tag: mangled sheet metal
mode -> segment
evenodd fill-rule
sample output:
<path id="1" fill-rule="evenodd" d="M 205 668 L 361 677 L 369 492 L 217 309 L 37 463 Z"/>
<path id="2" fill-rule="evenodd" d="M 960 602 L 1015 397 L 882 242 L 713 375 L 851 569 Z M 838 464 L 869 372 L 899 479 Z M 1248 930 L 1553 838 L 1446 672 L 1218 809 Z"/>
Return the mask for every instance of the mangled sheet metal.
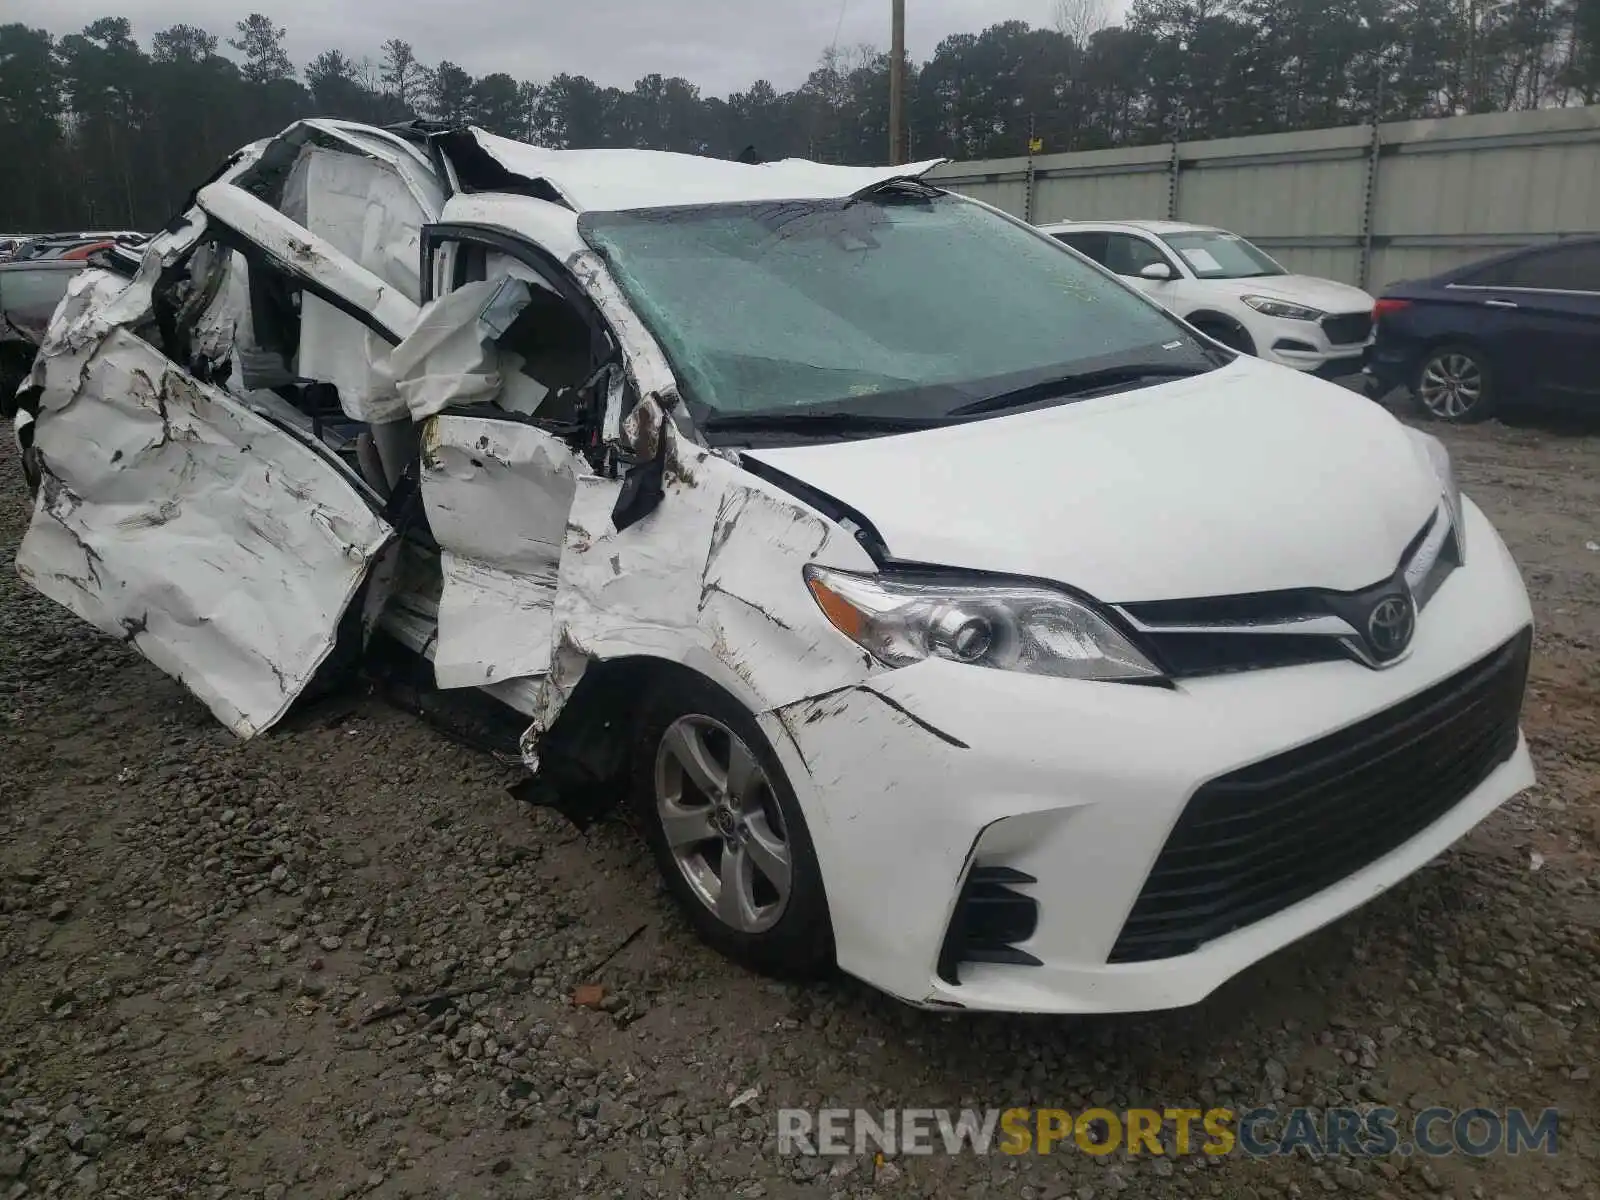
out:
<path id="1" fill-rule="evenodd" d="M 134 330 L 150 325 L 152 292 L 163 271 L 190 252 L 206 230 L 202 215 L 194 214 L 180 219 L 149 242 L 141 266 L 132 279 L 91 266 L 74 276 L 46 332 L 24 388 L 70 396 L 78 384 L 87 361 L 109 331 L 122 325 Z M 14 431 L 19 446 L 31 453 L 36 424 L 33 407 L 23 406 L 14 418 Z M 241 152 L 235 170 L 250 160 L 248 152 Z"/>
<path id="2" fill-rule="evenodd" d="M 859 682 L 878 668 L 817 617 L 799 572 L 807 562 L 868 571 L 872 563 L 851 536 L 787 494 L 694 443 L 679 424 L 674 374 L 598 256 L 581 242 L 572 210 L 529 196 L 454 196 L 442 216 L 517 229 L 530 208 L 560 231 L 548 238 L 617 338 L 636 405 L 625 422 L 622 373 L 605 383 L 602 437 L 645 462 L 658 457 L 664 500 L 616 528 L 619 479 L 592 468 L 562 440 L 525 417 L 539 407 L 509 396 L 495 336 L 529 295 L 523 271 L 453 290 L 419 314 L 405 271 L 390 271 L 364 217 L 356 246 L 356 194 L 372 182 L 337 153 L 312 146 L 299 157 L 307 196 L 316 170 L 348 177 L 319 234 L 228 182 L 251 164 L 247 155 L 197 195 L 199 207 L 164 233 L 132 282 L 114 281 L 80 301 L 53 327 L 38 446 L 49 476 L 19 565 L 42 591 L 134 645 L 197 692 L 227 725 L 246 736 L 276 721 L 328 653 L 342 616 L 391 534 L 369 489 L 322 450 L 253 411 L 250 403 L 192 380 L 131 331 L 151 330 L 152 290 L 164 271 L 206 235 L 208 219 L 241 235 L 265 261 L 289 271 L 343 321 L 360 313 L 399 341 L 392 351 L 365 344 L 349 360 L 369 385 L 359 415 L 416 423 L 422 435 L 422 499 L 442 553 L 439 624 L 431 655 L 441 687 L 494 686 L 543 677 L 536 728 L 550 723 L 592 660 L 648 653 L 701 670 L 761 712 Z M 756 167 L 667 155 L 643 155 L 662 169 L 652 185 L 635 152 L 622 164 L 586 153 L 561 157 L 561 185 L 579 206 L 682 203 L 702 190 L 719 198 L 850 194 L 933 165 L 868 171 L 793 163 Z M 197 330 L 207 356 L 251 353 L 245 266 L 235 261 L 226 286 L 210 297 Z M 546 152 L 506 142 L 521 156 L 510 170 L 544 171 Z M 361 391 L 339 376 L 341 399 Z"/>
<path id="3" fill-rule="evenodd" d="M 538 427 L 512 419 L 447 413 L 430 419 L 423 435 L 422 493 L 431 531 L 442 547 L 443 588 L 439 604 L 437 643 L 433 659 L 437 686 L 444 688 L 483 686 L 546 673 L 550 662 L 553 611 L 567 515 L 580 475 L 588 466 L 562 442 Z"/>
<path id="4" fill-rule="evenodd" d="M 562 260 L 589 248 L 578 232 L 576 214 L 569 209 L 549 201 L 518 194 L 483 192 L 470 192 L 453 195 L 444 205 L 441 221 L 447 224 L 487 226 L 513 233 L 538 245 L 552 255 Z"/>
<path id="5" fill-rule="evenodd" d="M 630 440 L 649 458 L 665 437 L 664 499 L 649 515 L 619 531 L 611 521 L 619 486 L 593 473 L 579 478 L 568 524 L 555 607 L 555 646 L 530 744 L 550 725 L 592 661 L 642 653 L 681 663 L 720 683 L 757 713 L 857 683 L 878 669 L 869 657 L 816 616 L 815 603 L 800 578 L 807 562 L 850 570 L 871 570 L 871 558 L 848 533 L 781 491 L 724 458 L 692 443 L 650 400 L 628 417 Z"/>
<path id="6" fill-rule="evenodd" d="M 157 349 L 125 330 L 114 329 L 81 356 L 81 368 L 66 388 L 55 378 L 46 390 L 33 436 L 43 474 L 35 515 L 16 557 L 17 570 L 32 586 L 101 629 L 130 643 L 160 669 L 182 681 L 236 734 L 248 738 L 279 719 L 330 653 L 343 614 L 392 533 L 355 481 L 315 450 L 258 416 L 226 393 L 177 370 Z"/>
<path id="7" fill-rule="evenodd" d="M 751 164 L 662 151 L 627 149 L 555 150 L 519 142 L 473 127 L 469 133 L 478 150 L 504 172 L 522 180 L 547 185 L 576 211 L 618 211 L 713 203 L 845 199 L 898 179 L 916 179 L 947 160 L 935 159 L 909 165 L 869 167 L 840 166 L 796 159 Z M 462 155 L 456 165 L 465 175 L 471 163 Z"/>
<path id="8" fill-rule="evenodd" d="M 196 296 L 183 307 L 197 309 L 190 325 L 190 355 L 220 369 L 226 365 L 230 381 L 238 377 L 231 367 L 237 355 L 239 327 L 249 316 L 247 264 L 243 256 L 226 247 L 215 244 L 198 248 L 191 264 L 191 276 L 204 281 Z"/>
<path id="9" fill-rule="evenodd" d="M 218 222 L 237 232 L 287 273 L 309 287 L 336 295 L 347 308 L 363 314 L 375 325 L 399 340 L 414 324 L 419 307 L 401 289 L 338 251 L 331 242 L 297 225 L 269 205 L 230 183 L 216 183 L 199 190 L 198 205 Z"/>

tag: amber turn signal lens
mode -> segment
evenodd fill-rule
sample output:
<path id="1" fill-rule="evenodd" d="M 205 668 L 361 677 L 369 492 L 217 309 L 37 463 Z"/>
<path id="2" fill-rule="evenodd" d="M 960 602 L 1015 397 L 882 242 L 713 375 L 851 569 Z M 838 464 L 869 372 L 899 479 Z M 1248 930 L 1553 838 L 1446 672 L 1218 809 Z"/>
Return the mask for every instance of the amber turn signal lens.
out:
<path id="1" fill-rule="evenodd" d="M 859 642 L 865 633 L 865 615 L 831 588 L 819 577 L 812 575 L 807 581 L 808 587 L 822 611 L 833 625 L 852 640 Z"/>

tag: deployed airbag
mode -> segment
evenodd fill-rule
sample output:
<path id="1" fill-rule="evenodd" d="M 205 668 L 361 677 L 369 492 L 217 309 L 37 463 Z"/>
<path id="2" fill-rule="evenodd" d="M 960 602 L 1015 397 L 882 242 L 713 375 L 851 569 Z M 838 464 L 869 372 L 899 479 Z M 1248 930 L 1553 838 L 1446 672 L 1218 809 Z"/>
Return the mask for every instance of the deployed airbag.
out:
<path id="1" fill-rule="evenodd" d="M 466 284 L 424 306 L 413 332 L 394 348 L 389 360 L 396 391 L 414 421 L 419 423 L 448 408 L 490 402 L 500 394 L 503 384 L 498 353 L 493 343 L 506 329 L 517 310 L 529 303 L 528 283 L 519 279 L 503 278 Z"/>

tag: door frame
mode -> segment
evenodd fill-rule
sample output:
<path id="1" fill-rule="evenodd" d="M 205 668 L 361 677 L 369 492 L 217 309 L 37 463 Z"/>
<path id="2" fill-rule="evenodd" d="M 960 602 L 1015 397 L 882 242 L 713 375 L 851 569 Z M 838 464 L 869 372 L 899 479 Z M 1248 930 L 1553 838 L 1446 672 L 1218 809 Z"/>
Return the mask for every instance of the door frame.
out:
<path id="1" fill-rule="evenodd" d="M 421 423 L 471 420 L 532 430 L 567 449 L 581 465 L 580 476 L 600 474 L 606 451 L 602 435 L 608 413 L 620 402 L 619 390 L 628 388 L 624 347 L 594 301 L 555 257 L 530 242 L 496 228 L 468 222 L 439 222 L 423 228 L 421 272 L 424 305 L 466 284 L 467 247 L 502 253 L 529 269 L 563 301 L 575 309 L 588 331 L 589 377 L 601 392 L 580 425 L 574 426 L 534 415 L 503 410 L 490 404 L 450 405 Z M 550 542 L 555 558 L 553 575 L 543 580 L 504 569 L 482 555 L 462 557 L 449 541 L 431 521 L 432 538 L 439 548 L 443 587 L 433 640 L 436 684 L 445 689 L 503 684 L 518 678 L 539 678 L 548 668 L 548 658 L 536 674 L 517 670 L 514 657 L 511 674 L 502 677 L 485 655 L 473 648 L 497 627 L 481 606 L 479 629 L 447 630 L 446 608 L 453 588 L 466 588 L 480 606 L 504 598 L 515 623 L 527 621 L 527 612 L 548 602 L 553 626 L 563 544 L 560 539 Z M 419 437 L 417 471 L 424 512 L 437 494 L 423 459 L 428 436 Z M 450 248 L 448 292 L 438 292 L 441 253 Z M 440 656 L 448 658 L 446 675 L 439 675 Z M 561 514 L 560 528 L 564 531 L 571 509 Z M 456 646 L 450 657 L 440 654 L 446 644 Z M 609 368 L 613 371 L 609 386 L 601 373 Z"/>

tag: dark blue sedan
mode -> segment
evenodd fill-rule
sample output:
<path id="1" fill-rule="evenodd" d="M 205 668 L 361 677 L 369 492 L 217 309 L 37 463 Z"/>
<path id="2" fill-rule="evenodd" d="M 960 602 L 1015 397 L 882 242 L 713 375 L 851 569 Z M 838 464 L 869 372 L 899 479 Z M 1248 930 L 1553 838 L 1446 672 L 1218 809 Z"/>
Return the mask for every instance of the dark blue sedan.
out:
<path id="1" fill-rule="evenodd" d="M 1600 237 L 1580 237 L 1519 249 L 1426 279 L 1398 283 L 1385 290 L 1374 306 L 1375 332 L 1363 358 L 1369 395 L 1383 395 L 1395 387 L 1407 387 L 1424 410 L 1441 421 L 1470 422 L 1516 406 L 1600 412 Z"/>

